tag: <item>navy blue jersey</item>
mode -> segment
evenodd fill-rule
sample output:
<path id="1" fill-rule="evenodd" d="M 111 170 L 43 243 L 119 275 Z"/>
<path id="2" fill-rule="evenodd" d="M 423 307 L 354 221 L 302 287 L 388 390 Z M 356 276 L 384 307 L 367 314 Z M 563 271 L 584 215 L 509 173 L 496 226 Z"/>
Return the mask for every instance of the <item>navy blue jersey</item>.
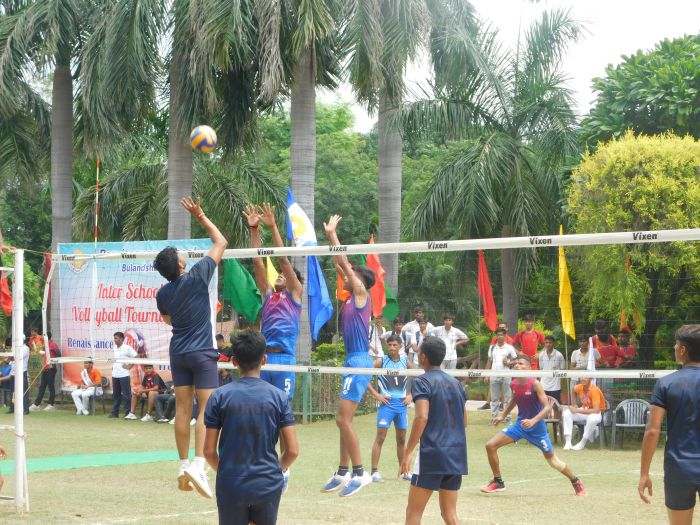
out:
<path id="1" fill-rule="evenodd" d="M 681 369 L 660 379 L 657 383 L 651 398 L 651 404 L 658 406 L 666 410 L 668 427 L 664 466 L 666 483 L 681 483 L 700 484 L 700 366 L 686 366 Z"/>
<path id="2" fill-rule="evenodd" d="M 412 387 L 413 401 L 425 400 L 429 402 L 428 421 L 420 440 L 419 453 L 414 474 L 467 475 L 467 461 L 466 434 L 464 424 L 464 410 L 466 399 L 464 388 L 458 380 L 441 370 L 431 370 L 415 378 Z"/>
<path id="3" fill-rule="evenodd" d="M 208 401 L 204 418 L 205 427 L 221 429 L 218 447 L 220 461 L 217 473 L 217 487 L 225 486 L 227 491 L 235 492 L 238 498 L 259 497 L 281 490 L 283 482 L 282 473 L 275 447 L 279 437 L 280 430 L 284 427 L 295 424 L 295 418 L 285 392 L 258 378 L 243 377 L 238 380 L 215 390 Z"/>
<path id="4" fill-rule="evenodd" d="M 216 264 L 211 257 L 206 256 L 192 266 L 189 272 L 182 275 L 175 281 L 167 283 L 158 290 L 156 298 L 157 306 L 161 314 L 170 316 L 172 323 L 172 337 L 170 343 L 170 355 L 179 355 L 199 350 L 214 348 L 214 343 L 212 330 L 209 285 L 216 269 Z"/>

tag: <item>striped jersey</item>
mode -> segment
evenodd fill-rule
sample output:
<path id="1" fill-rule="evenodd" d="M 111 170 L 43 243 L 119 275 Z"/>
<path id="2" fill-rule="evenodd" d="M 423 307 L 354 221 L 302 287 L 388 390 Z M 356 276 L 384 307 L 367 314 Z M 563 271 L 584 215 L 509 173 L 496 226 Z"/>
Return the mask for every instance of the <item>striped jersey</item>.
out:
<path id="1" fill-rule="evenodd" d="M 537 378 L 530 378 L 523 384 L 519 383 L 517 379 L 514 379 L 511 384 L 512 393 L 518 408 L 518 420 L 526 419 L 530 419 L 534 417 L 542 410 L 542 406 L 534 389 L 534 383 Z"/>
<path id="2" fill-rule="evenodd" d="M 366 304 L 362 308 L 358 308 L 355 304 L 355 296 L 352 294 L 344 303 L 342 309 L 342 321 L 343 337 L 345 349 L 347 355 L 358 353 L 368 354 L 369 350 L 369 343 L 368 339 L 371 310 L 371 300 L 368 293 Z"/>
<path id="3" fill-rule="evenodd" d="M 402 399 L 406 397 L 407 376 L 394 375 L 392 376 L 383 375 L 379 375 L 378 380 L 381 394 L 392 399 Z M 382 369 L 400 370 L 408 368 L 407 360 L 406 356 L 400 356 L 397 361 L 393 361 L 389 355 L 383 357 L 382 362 Z"/>

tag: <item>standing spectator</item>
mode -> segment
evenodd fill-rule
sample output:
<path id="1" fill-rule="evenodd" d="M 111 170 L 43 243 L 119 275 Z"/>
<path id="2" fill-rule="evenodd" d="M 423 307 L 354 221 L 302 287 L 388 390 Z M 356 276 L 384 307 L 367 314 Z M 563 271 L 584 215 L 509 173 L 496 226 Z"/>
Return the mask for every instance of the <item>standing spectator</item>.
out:
<path id="1" fill-rule="evenodd" d="M 618 342 L 622 355 L 620 365 L 621 368 L 634 368 L 637 366 L 636 357 L 636 349 L 630 339 L 630 331 L 627 329 L 623 329 L 619 331 Z"/>
<path id="2" fill-rule="evenodd" d="M 166 391 L 157 395 L 155 401 L 156 423 L 168 423 L 171 418 L 174 418 L 175 410 L 175 402 L 174 387 L 171 385 Z"/>
<path id="3" fill-rule="evenodd" d="M 513 345 L 513 337 L 507 334 L 508 330 L 508 324 L 505 322 L 500 322 L 497 327 L 497 329 L 500 328 L 504 328 L 506 331 L 506 335 L 505 342 L 508 344 Z M 496 344 L 497 340 L 497 336 L 495 334 L 490 341 L 490 345 L 492 345 Z"/>
<path id="4" fill-rule="evenodd" d="M 12 378 L 11 374 L 12 368 L 11 358 L 7 357 L 0 361 L 0 390 L 2 393 L 2 402 L 5 407 L 11 402 L 12 392 L 10 387 Z"/>
<path id="5" fill-rule="evenodd" d="M 28 369 L 30 354 L 30 349 L 25 343 L 22 346 L 23 378 L 23 383 L 24 393 L 23 397 L 24 413 L 29 415 L 29 392 Z M 10 386 L 11 391 L 14 392 L 16 377 L 16 363 L 13 362 L 12 369 L 10 373 L 11 377 Z M 14 413 L 14 402 L 12 397 L 10 404 L 10 408 L 8 413 Z M 12 344 L 10 340 L 10 345 Z"/>
<path id="6" fill-rule="evenodd" d="M 596 349 L 600 350 L 601 343 L 600 334 L 610 334 L 609 322 L 601 319 L 597 319 L 594 325 L 594 334 L 592 338 L 593 345 Z M 618 346 L 617 341 L 614 336 L 610 335 L 610 339 L 608 342 L 614 346 Z"/>
<path id="7" fill-rule="evenodd" d="M 575 403 L 564 409 L 562 417 L 563 430 L 565 439 L 564 450 L 574 450 L 578 451 L 583 450 L 589 441 L 593 441 L 596 435 L 597 427 L 600 422 L 602 417 L 602 413 L 606 408 L 605 399 L 601 390 L 596 386 L 592 384 L 591 378 L 581 378 L 581 382 L 574 387 L 574 395 L 581 403 L 580 407 Z M 579 443 L 573 446 L 571 441 L 573 426 L 576 422 L 584 424 L 584 429 L 583 436 Z"/>
<path id="8" fill-rule="evenodd" d="M 383 316 L 379 315 L 380 316 L 373 317 L 373 321 L 370 325 L 369 332 L 369 355 L 373 358 L 380 358 L 384 356 L 383 345 L 383 339 L 386 333 L 386 330 L 383 325 Z"/>
<path id="9" fill-rule="evenodd" d="M 542 370 L 566 370 L 566 365 L 564 356 L 554 348 L 555 339 L 552 335 L 545 336 L 544 349 L 539 355 L 539 368 Z M 554 398 L 561 404 L 561 379 L 556 377 L 542 377 L 540 381 L 546 395 Z"/>
<path id="10" fill-rule="evenodd" d="M 414 320 L 409 322 L 404 325 L 402 329 L 402 333 L 406 333 L 409 335 L 413 334 L 419 330 L 419 322 L 426 319 L 424 311 L 422 306 L 416 305 L 414 308 Z M 435 328 L 431 323 L 427 322 L 428 330 L 431 334 Z"/>
<path id="11" fill-rule="evenodd" d="M 578 340 L 580 348 L 572 352 L 570 365 L 570 369 L 579 370 L 585 370 L 588 368 L 589 360 L 589 339 L 586 335 L 580 334 Z M 596 367 L 600 367 L 601 356 L 598 350 L 594 348 L 593 350 Z"/>
<path id="12" fill-rule="evenodd" d="M 512 345 L 505 343 L 506 332 L 505 328 L 499 328 L 496 330 L 497 340 L 496 344 L 490 346 L 488 353 L 487 369 L 496 370 L 506 370 L 517 357 L 517 353 Z M 509 378 L 495 376 L 493 377 L 486 377 L 485 382 L 490 383 L 491 407 L 492 416 L 491 420 L 492 425 L 496 419 L 499 411 L 499 399 L 503 398 L 503 403 L 506 407 L 510 401 L 511 391 Z M 511 421 L 509 415 L 505 421 L 506 425 L 510 425 Z"/>
<path id="13" fill-rule="evenodd" d="M 650 465 L 656 451 L 664 420 L 667 416 L 667 436 L 664 457 L 664 478 L 665 500 L 670 524 L 689 525 L 693 522 L 694 509 L 700 489 L 700 406 L 697 399 L 700 388 L 700 324 L 681 326 L 675 334 L 674 356 L 676 361 L 682 364 L 681 369 L 660 379 L 657 383 L 651 398 L 651 410 L 642 445 L 640 476 L 638 491 L 641 498 L 645 503 L 649 503 L 652 492 L 652 482 L 649 476 Z"/>
<path id="14" fill-rule="evenodd" d="M 387 341 L 390 336 L 395 335 L 401 339 L 402 343 L 400 351 L 400 355 L 404 355 L 408 356 L 410 353 L 410 335 L 403 331 L 404 323 L 400 317 L 396 317 L 392 322 L 393 329 L 390 331 L 386 331 L 383 337 L 382 345 L 385 352 L 387 351 L 388 347 Z M 409 391 L 410 389 L 410 383 L 409 385 Z"/>
<path id="15" fill-rule="evenodd" d="M 113 405 L 109 418 L 118 418 L 120 402 L 123 404 L 124 417 L 128 416 L 130 412 L 131 400 L 130 370 L 133 365 L 114 362 L 112 368 Z M 113 359 L 128 359 L 137 357 L 137 352 L 129 345 L 124 343 L 124 333 L 118 331 L 113 334 L 114 345 L 113 354 Z"/>
<path id="16" fill-rule="evenodd" d="M 469 337 L 461 330 L 453 326 L 454 318 L 454 314 L 446 314 L 443 319 L 444 325 L 434 329 L 433 335 L 439 338 L 445 343 L 446 349 L 445 358 L 441 366 L 442 369 L 456 369 L 458 356 L 457 353 L 457 346 L 466 345 L 469 343 Z"/>
<path id="17" fill-rule="evenodd" d="M 534 329 L 534 317 L 531 315 L 526 315 L 524 318 L 525 329 L 518 332 L 513 339 L 513 344 L 520 353 L 527 355 L 530 359 L 532 369 L 538 369 L 538 346 L 544 343 L 544 333 Z"/>
<path id="18" fill-rule="evenodd" d="M 37 327 L 30 327 L 30 337 L 28 343 L 29 348 L 32 355 L 36 355 L 43 354 L 44 348 L 44 341 Z"/>
<path id="19" fill-rule="evenodd" d="M 30 412 L 39 410 L 42 402 L 45 391 L 48 385 L 49 395 L 48 403 L 44 410 L 49 411 L 54 410 L 55 394 L 55 382 L 57 371 L 56 365 L 47 362 L 42 370 L 41 374 L 39 391 L 34 402 L 29 408 Z M 52 339 L 52 333 L 48 330 L 47 335 L 49 342 L 49 358 L 52 359 L 60 357 L 60 353 L 58 345 Z"/>
<path id="20" fill-rule="evenodd" d="M 601 367 L 614 368 L 618 368 L 624 355 L 617 344 L 612 344 L 613 338 L 611 334 L 605 333 L 601 333 L 596 336 L 599 342 L 597 349 L 601 357 Z"/>
<path id="21" fill-rule="evenodd" d="M 147 402 L 147 412 L 141 420 L 145 422 L 154 420 L 152 414 L 154 409 L 156 397 L 160 394 L 165 392 L 167 388 L 163 380 L 154 370 L 154 366 L 146 363 L 143 367 L 144 371 L 144 376 L 142 380 L 141 387 L 134 388 L 131 400 L 131 408 L 125 419 L 130 420 L 138 419 L 135 413 L 137 401 L 144 398 Z"/>
<path id="22" fill-rule="evenodd" d="M 413 363 L 415 368 L 419 368 L 419 359 L 418 355 L 420 351 L 420 347 L 424 339 L 429 336 L 433 336 L 433 332 L 431 328 L 432 325 L 422 318 L 417 324 L 418 330 L 411 334 L 410 342 L 412 359 L 410 359 Z"/>
<path id="23" fill-rule="evenodd" d="M 89 399 L 97 393 L 101 392 L 101 386 L 102 378 L 100 373 L 93 365 L 93 360 L 86 360 L 84 363 L 84 369 L 81 373 L 81 381 L 77 388 L 71 393 L 76 409 L 76 415 L 89 415 Z"/>

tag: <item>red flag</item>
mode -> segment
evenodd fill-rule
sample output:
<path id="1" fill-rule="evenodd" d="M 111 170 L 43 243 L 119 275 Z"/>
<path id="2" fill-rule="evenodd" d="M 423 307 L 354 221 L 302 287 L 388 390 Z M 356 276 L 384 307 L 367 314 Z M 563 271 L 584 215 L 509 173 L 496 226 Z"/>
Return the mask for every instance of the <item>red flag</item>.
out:
<path id="1" fill-rule="evenodd" d="M 370 294 L 372 301 L 372 305 L 373 315 L 376 317 L 382 315 L 382 311 L 386 304 L 386 295 L 384 281 L 386 273 L 381 264 L 378 254 L 368 254 L 366 260 L 366 266 L 374 271 L 375 275 L 375 285 L 370 289 Z M 374 236 L 372 233 L 370 236 L 369 244 L 374 244 Z"/>
<path id="2" fill-rule="evenodd" d="M 4 272 L 3 272 L 0 281 L 0 304 L 6 316 L 11 316 L 13 307 L 13 303 L 9 288 L 8 282 Z"/>
<path id="3" fill-rule="evenodd" d="M 484 313 L 484 323 L 490 330 L 495 331 L 498 325 L 498 318 L 491 285 L 484 257 L 483 251 L 479 250 L 478 255 L 478 294 L 482 301 Z"/>

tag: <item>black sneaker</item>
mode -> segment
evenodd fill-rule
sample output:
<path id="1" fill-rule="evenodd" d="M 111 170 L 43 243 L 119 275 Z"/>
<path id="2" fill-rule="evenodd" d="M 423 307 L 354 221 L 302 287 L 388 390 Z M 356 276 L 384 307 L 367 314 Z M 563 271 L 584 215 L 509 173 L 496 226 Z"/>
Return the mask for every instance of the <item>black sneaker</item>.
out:
<path id="1" fill-rule="evenodd" d="M 117 418 L 120 416 L 113 414 L 110 413 L 108 416 L 108 418 Z"/>

